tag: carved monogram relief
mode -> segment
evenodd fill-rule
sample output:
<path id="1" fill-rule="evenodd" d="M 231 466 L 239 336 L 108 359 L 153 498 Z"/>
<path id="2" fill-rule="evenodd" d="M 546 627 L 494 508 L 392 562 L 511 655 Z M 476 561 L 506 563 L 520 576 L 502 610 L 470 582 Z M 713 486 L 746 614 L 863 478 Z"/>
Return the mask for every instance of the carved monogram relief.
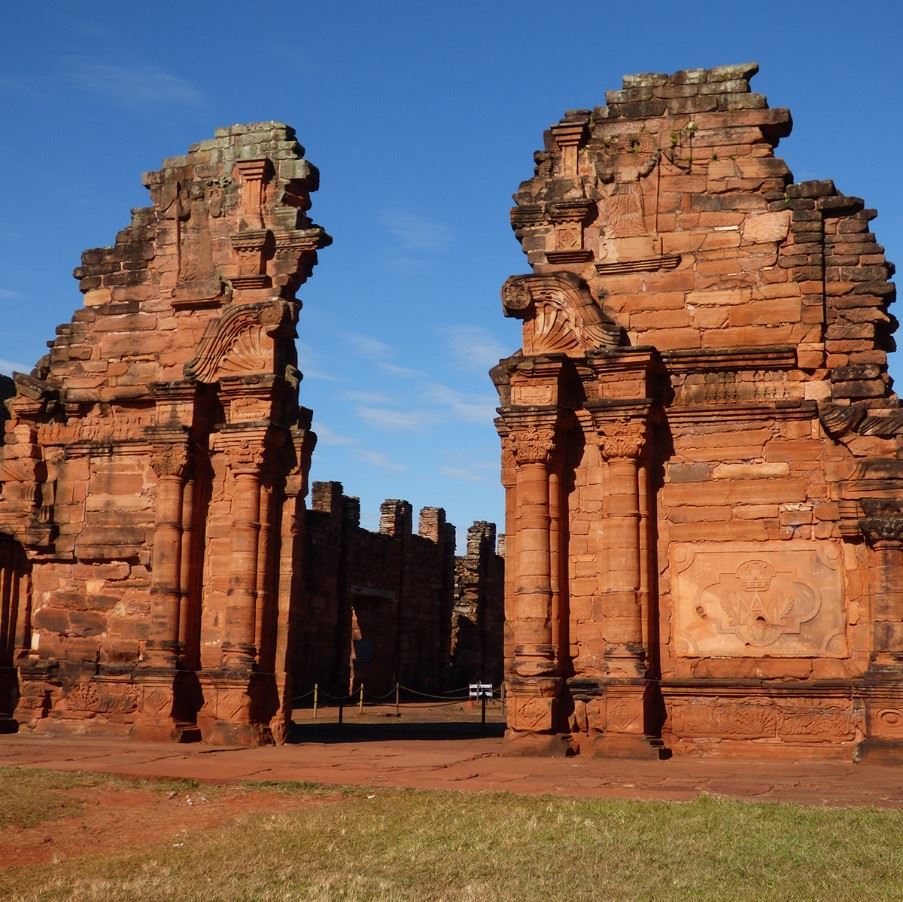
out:
<path id="1" fill-rule="evenodd" d="M 684 656 L 846 656 L 846 649 L 840 550 L 836 543 L 792 541 L 785 542 L 731 543 L 698 545 L 677 543 L 671 547 L 672 591 L 674 610 L 674 642 L 677 653 Z"/>

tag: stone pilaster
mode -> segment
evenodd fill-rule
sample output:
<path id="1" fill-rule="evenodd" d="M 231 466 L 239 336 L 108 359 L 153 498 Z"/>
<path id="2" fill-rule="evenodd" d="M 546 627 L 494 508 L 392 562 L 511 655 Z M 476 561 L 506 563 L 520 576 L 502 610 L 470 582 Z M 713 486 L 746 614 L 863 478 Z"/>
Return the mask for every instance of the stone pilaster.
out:
<path id="1" fill-rule="evenodd" d="M 872 569 L 872 640 L 871 663 L 868 671 L 858 685 L 864 703 L 867 737 L 857 748 L 858 757 L 883 762 L 903 762 L 903 517 L 884 512 L 859 520 L 859 526 L 873 552 L 875 560 Z"/>
<path id="2" fill-rule="evenodd" d="M 872 668 L 889 667 L 903 671 L 903 516 L 872 516 L 860 520 L 860 527 L 875 555 L 873 605 L 873 633 Z"/>
<path id="3" fill-rule="evenodd" d="M 599 590 L 603 613 L 603 632 L 605 640 L 605 671 L 607 675 L 617 677 L 642 677 L 646 675 L 646 663 L 643 642 L 640 598 L 641 568 L 639 474 L 640 459 L 645 450 L 647 426 L 644 420 L 608 422 L 598 432 L 597 443 L 602 460 L 607 464 L 607 482 L 605 497 L 607 567 L 603 572 L 604 583 Z"/>
<path id="4" fill-rule="evenodd" d="M 180 638 L 180 610 L 182 583 L 182 538 L 184 477 L 189 458 L 188 448 L 183 440 L 158 446 L 153 453 L 151 464 L 157 476 L 156 507 L 152 568 L 150 635 L 147 642 L 143 664 L 147 667 L 173 669 L 177 666 L 181 649 Z"/>
<path id="5" fill-rule="evenodd" d="M 604 644 L 602 685 L 604 717 L 604 732 L 593 748 L 595 754 L 618 756 L 657 756 L 661 741 L 650 739 L 651 728 L 649 712 L 653 687 L 649 678 L 649 655 L 645 640 L 643 592 L 649 577 L 644 574 L 648 544 L 642 533 L 647 526 L 643 514 L 645 505 L 640 493 L 646 490 L 644 462 L 649 428 L 646 418 L 626 418 L 598 421 L 595 442 L 606 470 L 604 497 L 605 535 L 605 564 L 601 570 L 598 598 Z"/>
<path id="6" fill-rule="evenodd" d="M 223 445 L 233 480 L 232 529 L 230 561 L 229 600 L 226 611 L 226 638 L 222 646 L 222 668 L 227 671 L 250 672 L 253 668 L 256 655 L 257 613 L 256 615 L 261 501 L 261 470 L 265 452 L 264 435 L 242 434 L 238 440 Z"/>
<path id="7" fill-rule="evenodd" d="M 509 599 L 507 617 L 512 625 L 513 660 L 509 677 L 509 728 L 547 733 L 555 729 L 557 720 L 557 698 L 560 688 L 552 621 L 552 562 L 550 528 L 550 480 L 556 437 L 555 419 L 547 417 L 535 422 L 516 425 L 508 434 L 507 443 L 515 465 L 515 487 L 517 502 L 514 526 L 514 554 L 509 559 L 513 572 L 513 598 Z"/>

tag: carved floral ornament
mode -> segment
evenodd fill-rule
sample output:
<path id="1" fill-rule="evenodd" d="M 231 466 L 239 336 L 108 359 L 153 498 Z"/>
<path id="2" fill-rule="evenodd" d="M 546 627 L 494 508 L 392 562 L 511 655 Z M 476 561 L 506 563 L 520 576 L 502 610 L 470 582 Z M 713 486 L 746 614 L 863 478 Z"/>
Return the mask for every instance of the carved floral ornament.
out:
<path id="1" fill-rule="evenodd" d="M 507 450 L 517 465 L 548 462 L 554 449 L 556 436 L 555 429 L 549 426 L 541 426 L 531 425 L 526 428 L 510 432 L 507 438 Z"/>
<path id="2" fill-rule="evenodd" d="M 188 463 L 189 455 L 187 446 L 183 443 L 175 443 L 160 447 L 154 451 L 151 461 L 151 465 L 158 478 L 167 477 L 181 477 Z"/>
<path id="3" fill-rule="evenodd" d="M 891 542 L 903 545 L 903 516 L 876 516 L 862 519 L 858 523 L 863 533 L 871 544 Z"/>
<path id="4" fill-rule="evenodd" d="M 258 471 L 262 465 L 266 454 L 266 444 L 261 441 L 248 439 L 238 442 L 231 442 L 223 446 L 230 468 L 235 472 Z"/>
<path id="5" fill-rule="evenodd" d="M 603 459 L 609 460 L 624 459 L 638 459 L 642 455 L 646 445 L 647 435 L 647 424 L 643 421 L 618 420 L 604 425 L 599 431 L 595 442 L 598 446 Z"/>

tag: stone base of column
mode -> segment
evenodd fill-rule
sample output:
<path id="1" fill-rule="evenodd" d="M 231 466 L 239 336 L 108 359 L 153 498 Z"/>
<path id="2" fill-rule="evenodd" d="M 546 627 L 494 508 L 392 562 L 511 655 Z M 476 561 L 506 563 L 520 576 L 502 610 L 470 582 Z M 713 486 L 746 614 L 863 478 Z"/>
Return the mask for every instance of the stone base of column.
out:
<path id="1" fill-rule="evenodd" d="M 181 648 L 178 642 L 166 640 L 148 640 L 145 646 L 143 656 L 137 667 L 142 671 L 149 670 L 174 671 L 178 665 Z"/>
<path id="2" fill-rule="evenodd" d="M 600 681 L 603 704 L 599 707 L 604 719 L 599 733 L 590 735 L 587 742 L 581 742 L 581 747 L 594 757 L 661 758 L 671 757 L 660 738 L 656 736 L 654 711 L 657 694 L 657 688 L 653 681 L 646 679 L 616 680 L 604 679 Z"/>
<path id="3" fill-rule="evenodd" d="M 898 671 L 894 675 L 885 670 L 879 673 L 869 673 L 857 686 L 864 706 L 866 738 L 857 745 L 854 755 L 856 761 L 880 764 L 903 764 L 903 675 Z"/>
<path id="4" fill-rule="evenodd" d="M 59 682 L 56 678 L 56 668 L 36 659 L 26 658 L 19 668 L 19 682 L 17 703 L 12 715 L 20 728 L 35 730 L 39 723 L 46 720 L 53 706 L 54 700 L 60 696 Z"/>
<path id="5" fill-rule="evenodd" d="M 617 758 L 663 760 L 671 757 L 671 753 L 661 739 L 644 735 L 640 736 L 621 734 L 601 734 L 597 736 L 581 737 L 579 744 L 580 753 L 597 758 Z"/>
<path id="6" fill-rule="evenodd" d="M 199 676 L 203 703 L 198 715 L 198 724 L 204 741 L 211 744 L 253 746 L 274 744 L 274 738 L 270 722 L 274 715 L 275 685 L 272 674 L 247 672 L 243 675 L 233 670 L 203 671 Z"/>
<path id="7" fill-rule="evenodd" d="M 247 674 L 253 671 L 256 657 L 256 647 L 252 644 L 224 642 L 222 646 L 222 657 L 221 670 L 226 673 Z"/>
<path id="8" fill-rule="evenodd" d="M 560 696 L 562 681 L 557 678 L 534 678 L 510 677 L 506 685 L 506 716 L 507 726 L 506 735 L 510 738 L 526 734 L 554 733 L 560 729 L 563 711 Z"/>
<path id="9" fill-rule="evenodd" d="M 129 731 L 130 738 L 147 741 L 179 741 L 180 731 L 173 716 L 175 697 L 174 685 L 175 673 L 172 668 L 154 668 L 143 666 L 135 672 L 135 685 L 138 691 L 135 720 Z"/>

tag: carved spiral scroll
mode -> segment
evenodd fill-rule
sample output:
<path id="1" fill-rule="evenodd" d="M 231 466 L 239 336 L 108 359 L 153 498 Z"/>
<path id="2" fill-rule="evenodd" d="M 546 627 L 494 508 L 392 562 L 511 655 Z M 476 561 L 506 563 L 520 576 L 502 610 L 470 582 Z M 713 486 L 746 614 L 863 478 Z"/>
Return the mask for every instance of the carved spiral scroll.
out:
<path id="1" fill-rule="evenodd" d="M 502 289 L 504 315 L 524 319 L 524 351 L 529 354 L 554 353 L 577 349 L 584 350 L 616 347 L 620 344 L 621 332 L 619 327 L 605 321 L 601 310 L 583 280 L 571 273 L 564 272 L 542 275 L 538 274 L 514 276 L 507 280 Z"/>
<path id="2" fill-rule="evenodd" d="M 222 363 L 234 348 L 241 344 L 247 333 L 261 327 L 265 334 L 272 337 L 291 326 L 294 316 L 291 303 L 275 297 L 264 304 L 248 304 L 231 307 L 220 317 L 209 324 L 198 346 L 196 354 L 185 366 L 184 371 L 187 378 L 194 381 L 210 383 L 216 381 Z"/>

